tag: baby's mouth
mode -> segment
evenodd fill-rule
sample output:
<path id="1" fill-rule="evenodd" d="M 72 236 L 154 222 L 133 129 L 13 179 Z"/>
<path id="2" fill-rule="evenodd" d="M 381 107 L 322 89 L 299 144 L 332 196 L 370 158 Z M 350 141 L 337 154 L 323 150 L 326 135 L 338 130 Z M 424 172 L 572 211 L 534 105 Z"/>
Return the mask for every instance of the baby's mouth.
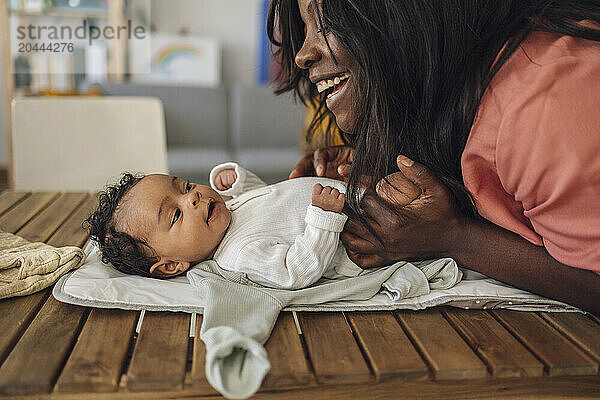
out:
<path id="1" fill-rule="evenodd" d="M 209 202 L 207 214 L 207 218 L 206 222 L 208 223 L 211 218 L 214 214 L 216 204 L 215 201 L 211 199 Z"/>

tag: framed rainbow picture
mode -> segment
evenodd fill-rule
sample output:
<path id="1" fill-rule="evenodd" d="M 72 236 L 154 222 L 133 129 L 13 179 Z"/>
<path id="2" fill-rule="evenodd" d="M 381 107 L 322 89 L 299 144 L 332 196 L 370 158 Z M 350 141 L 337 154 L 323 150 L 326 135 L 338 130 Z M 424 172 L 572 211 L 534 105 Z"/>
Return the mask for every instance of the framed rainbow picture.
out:
<path id="1" fill-rule="evenodd" d="M 138 81 L 169 84 L 182 84 L 196 86 L 208 86 L 212 87 L 219 86 L 221 82 L 221 54 L 219 41 L 212 38 L 196 36 L 181 36 L 166 34 L 152 34 L 150 42 L 150 52 L 130 48 L 130 65 L 135 66 L 132 71 L 147 71 L 148 73 L 138 73 L 132 74 L 132 79 Z"/>

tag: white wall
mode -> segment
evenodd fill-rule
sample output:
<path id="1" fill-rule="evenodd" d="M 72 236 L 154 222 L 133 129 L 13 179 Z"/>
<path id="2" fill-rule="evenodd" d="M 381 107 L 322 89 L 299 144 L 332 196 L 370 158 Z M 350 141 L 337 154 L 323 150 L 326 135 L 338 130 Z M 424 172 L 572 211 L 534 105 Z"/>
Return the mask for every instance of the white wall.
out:
<path id="1" fill-rule="evenodd" d="M 182 28 L 188 29 L 189 33 L 215 37 L 220 40 L 222 47 L 222 77 L 223 85 L 240 84 L 253 85 L 256 81 L 258 58 L 258 49 L 260 29 L 265 30 L 264 26 L 260 23 L 263 0 L 152 0 L 151 20 L 158 31 L 176 33 Z"/>
<path id="2" fill-rule="evenodd" d="M 5 130 L 5 119 L 4 112 L 5 108 L 4 99 L 4 90 L 5 90 L 2 79 L 0 79 L 0 168 L 7 166 L 8 162 L 7 137 Z M 2 68 L 2 52 L 0 49 L 0 77 L 3 73 Z"/>

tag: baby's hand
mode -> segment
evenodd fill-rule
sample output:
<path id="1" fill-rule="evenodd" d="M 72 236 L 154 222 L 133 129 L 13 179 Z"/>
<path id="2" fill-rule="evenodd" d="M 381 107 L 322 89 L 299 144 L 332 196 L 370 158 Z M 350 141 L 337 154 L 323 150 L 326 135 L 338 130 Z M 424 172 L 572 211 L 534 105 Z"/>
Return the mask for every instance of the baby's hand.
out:
<path id="1" fill-rule="evenodd" d="M 216 175 L 215 180 L 215 185 L 217 189 L 223 191 L 228 189 L 232 187 L 237 178 L 237 175 L 234 169 L 227 169 L 221 171 Z"/>
<path id="2" fill-rule="evenodd" d="M 330 211 L 340 213 L 344 207 L 345 199 L 345 194 L 340 192 L 336 189 L 332 187 L 328 186 L 323 187 L 321 184 L 314 184 L 312 192 L 312 205 L 320 208 L 326 211 Z"/>

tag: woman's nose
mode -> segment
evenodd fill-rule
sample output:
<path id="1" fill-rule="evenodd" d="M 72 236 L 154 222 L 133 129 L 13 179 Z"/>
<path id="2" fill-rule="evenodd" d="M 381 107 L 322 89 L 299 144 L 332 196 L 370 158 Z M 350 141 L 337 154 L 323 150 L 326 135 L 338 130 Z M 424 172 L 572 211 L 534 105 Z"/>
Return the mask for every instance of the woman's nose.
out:
<path id="1" fill-rule="evenodd" d="M 310 66 L 321 58 L 321 53 L 311 40 L 307 37 L 304 42 L 303 45 L 296 55 L 295 58 L 295 62 L 298 67 L 302 69 L 306 69 L 310 68 Z"/>

